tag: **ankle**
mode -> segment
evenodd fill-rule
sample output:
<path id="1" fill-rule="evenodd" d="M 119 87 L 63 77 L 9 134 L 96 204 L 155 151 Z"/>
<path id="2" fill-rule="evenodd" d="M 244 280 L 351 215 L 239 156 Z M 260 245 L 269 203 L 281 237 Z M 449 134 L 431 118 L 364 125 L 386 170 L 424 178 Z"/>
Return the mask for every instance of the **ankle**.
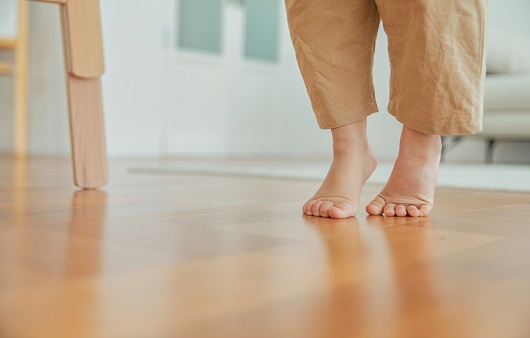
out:
<path id="1" fill-rule="evenodd" d="M 345 140 L 338 140 L 334 139 L 333 144 L 333 155 L 335 159 L 345 158 L 354 158 L 358 159 L 370 155 L 371 149 L 367 139 Z"/>
<path id="2" fill-rule="evenodd" d="M 403 151 L 407 153 L 411 153 L 415 155 L 427 155 L 440 154 L 442 149 L 442 145 L 441 136 L 437 135 L 427 134 L 416 131 L 404 126 L 402 132 L 400 142 L 400 154 Z"/>
<path id="3" fill-rule="evenodd" d="M 343 156 L 354 155 L 358 156 L 360 151 L 369 151 L 369 147 L 367 135 L 367 118 L 363 119 L 363 120 L 340 127 L 331 130 L 333 139 L 333 150 L 334 156 Z"/>

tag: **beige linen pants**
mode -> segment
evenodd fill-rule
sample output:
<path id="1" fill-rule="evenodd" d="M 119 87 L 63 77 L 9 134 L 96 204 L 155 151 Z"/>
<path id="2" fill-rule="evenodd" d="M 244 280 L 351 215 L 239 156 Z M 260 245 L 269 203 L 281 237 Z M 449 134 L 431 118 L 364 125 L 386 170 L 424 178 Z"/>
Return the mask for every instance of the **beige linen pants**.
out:
<path id="1" fill-rule="evenodd" d="M 319 126 L 324 129 L 335 128 L 361 120 L 378 110 L 375 98 L 372 71 L 376 37 L 381 19 L 388 38 L 388 50 L 391 69 L 388 111 L 407 127 L 427 134 L 448 135 L 476 133 L 482 129 L 482 120 L 485 66 L 485 25 L 487 14 L 488 0 L 285 0 L 289 29 L 297 60 Z"/>

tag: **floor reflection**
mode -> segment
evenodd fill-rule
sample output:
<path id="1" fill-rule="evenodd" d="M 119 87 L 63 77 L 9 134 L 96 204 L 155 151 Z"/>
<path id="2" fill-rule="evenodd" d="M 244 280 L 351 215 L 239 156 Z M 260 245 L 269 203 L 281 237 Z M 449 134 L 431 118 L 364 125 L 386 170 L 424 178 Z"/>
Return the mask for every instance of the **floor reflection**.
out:
<path id="1" fill-rule="evenodd" d="M 50 293 L 50 303 L 55 309 L 49 319 L 53 323 L 52 327 L 63 332 L 57 331 L 58 336 L 67 336 L 76 332 L 87 332 L 94 336 L 101 325 L 100 313 L 103 302 L 98 283 L 91 283 L 77 287 L 75 280 L 81 277 L 96 277 L 102 273 L 102 264 L 104 252 L 102 239 L 89 239 L 81 237 L 75 234 L 83 233 L 82 228 L 90 227 L 90 233 L 97 235 L 103 232 L 107 211 L 107 192 L 100 190 L 76 190 L 73 195 L 70 204 L 71 216 L 65 236 L 64 248 L 61 257 L 56 258 L 65 263 L 60 273 L 71 282 L 71 287 L 54 288 Z"/>
<path id="2" fill-rule="evenodd" d="M 68 222 L 60 221 L 53 223 L 36 223 L 20 221 L 16 225 L 28 225 L 6 229 L 3 233 L 5 256 L 0 256 L 0 274 L 3 282 L 12 287 L 9 295 L 4 295 L 1 305 L 11 309 L 14 315 L 10 316 L 9 325 L 5 326 L 7 332 L 16 332 L 18 337 L 73 337 L 75 332 L 87 332 L 89 337 L 99 327 L 101 302 L 99 283 L 81 283 L 101 274 L 103 257 L 102 243 L 100 239 L 88 238 L 76 235 L 81 227 L 91 227 L 94 234 L 101 233 L 105 222 L 107 206 L 107 192 L 97 190 L 81 190 L 74 192 L 69 204 L 65 204 L 59 200 L 50 209 L 49 213 L 56 213 L 65 216 L 65 212 L 70 212 L 70 218 Z M 17 184 L 19 193 L 17 203 L 26 203 L 27 197 L 23 196 L 23 187 Z M 23 218 L 26 213 L 25 209 L 18 212 Z M 26 182 L 20 171 L 20 183 Z M 2 267 L 7 275 L 2 276 Z M 29 321 L 32 325 L 26 326 Z"/>
<path id="3" fill-rule="evenodd" d="M 13 165 L 12 167 L 13 187 L 13 202 L 14 206 L 13 210 L 14 216 L 13 220 L 15 225 L 22 226 L 28 226 L 28 219 L 25 211 L 28 209 L 28 194 L 29 178 L 28 161 L 25 159 L 20 159 L 16 158 L 12 161 Z"/>
<path id="4" fill-rule="evenodd" d="M 103 235 L 104 227 L 107 214 L 108 200 L 107 192 L 103 190 L 76 190 L 73 195 L 70 206 L 71 214 L 71 218 L 68 226 L 69 230 L 68 240 L 64 257 L 66 258 L 65 271 L 65 275 L 95 275 L 101 272 L 102 257 Z M 93 239 L 89 240 L 85 240 L 86 245 L 80 245 L 80 238 L 74 235 L 88 232 L 83 229 L 90 226 L 89 233 Z"/>
<path id="5" fill-rule="evenodd" d="M 316 326 L 313 330 L 315 337 L 320 336 L 407 337 L 412 328 L 407 325 L 414 321 L 414 315 L 427 308 L 435 308 L 440 299 L 436 276 L 432 266 L 432 248 L 429 219 L 395 218 L 387 218 L 380 216 L 371 216 L 359 220 L 355 218 L 324 222 L 316 218 L 306 217 L 306 222 L 320 234 L 328 259 L 329 294 L 313 305 L 313 313 L 309 319 Z M 433 325 L 443 323 L 443 318 L 430 314 L 428 327 L 432 329 Z M 422 331 L 417 324 L 414 329 Z M 402 320 L 410 316 L 411 320 Z M 423 332 L 428 336 L 433 333 Z"/>

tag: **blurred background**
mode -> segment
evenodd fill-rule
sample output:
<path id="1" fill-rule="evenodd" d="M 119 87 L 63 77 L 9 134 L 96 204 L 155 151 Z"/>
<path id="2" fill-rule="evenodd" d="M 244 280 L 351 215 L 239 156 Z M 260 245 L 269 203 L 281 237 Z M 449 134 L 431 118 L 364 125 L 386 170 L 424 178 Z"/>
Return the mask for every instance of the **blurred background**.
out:
<path id="1" fill-rule="evenodd" d="M 331 141 L 329 131 L 321 131 L 316 124 L 290 41 L 283 0 L 114 0 L 101 2 L 106 71 L 102 79 L 109 157 L 160 158 L 194 157 L 225 158 L 330 157 Z M 489 17 L 487 102 L 488 129 L 485 135 L 466 137 L 446 154 L 446 161 L 485 163 L 488 140 L 495 140 L 494 162 L 530 163 L 530 83 L 528 75 L 530 71 L 530 2 L 526 0 L 491 0 Z M 31 3 L 29 10 L 29 77 L 28 97 L 29 125 L 29 151 L 31 155 L 70 155 L 70 150 L 62 50 L 58 8 L 45 3 Z M 397 155 L 400 124 L 387 113 L 389 69 L 386 37 L 381 26 L 378 38 L 374 69 L 374 78 L 380 112 L 369 118 L 369 137 L 379 159 L 391 161 Z M 0 75 L 0 152 L 9 153 L 13 151 L 13 77 Z M 0 0 L 0 37 L 16 34 L 16 0 Z M 0 58 L 9 61 L 9 52 L 0 50 Z"/>

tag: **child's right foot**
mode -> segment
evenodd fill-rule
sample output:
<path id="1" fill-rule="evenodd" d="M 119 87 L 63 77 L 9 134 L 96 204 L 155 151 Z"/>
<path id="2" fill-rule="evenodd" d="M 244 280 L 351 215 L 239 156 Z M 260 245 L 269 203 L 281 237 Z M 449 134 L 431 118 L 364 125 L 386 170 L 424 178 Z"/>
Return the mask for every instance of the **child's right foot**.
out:
<path id="1" fill-rule="evenodd" d="M 366 119 L 335 129 L 332 129 L 334 158 L 329 171 L 323 183 L 315 195 L 309 200 L 305 204 L 302 209 L 304 214 L 315 216 L 337 218 L 344 218 L 353 216 L 358 212 L 360 195 L 364 184 L 376 168 L 377 163 L 374 155 L 368 143 L 366 132 Z"/>
<path id="2" fill-rule="evenodd" d="M 434 195 L 437 182 L 442 145 L 440 136 L 424 134 L 403 126 L 399 154 L 390 177 L 387 183 L 379 195 L 365 208 L 370 215 L 380 215 L 384 213 L 387 216 L 427 216 L 433 207 Z"/>

